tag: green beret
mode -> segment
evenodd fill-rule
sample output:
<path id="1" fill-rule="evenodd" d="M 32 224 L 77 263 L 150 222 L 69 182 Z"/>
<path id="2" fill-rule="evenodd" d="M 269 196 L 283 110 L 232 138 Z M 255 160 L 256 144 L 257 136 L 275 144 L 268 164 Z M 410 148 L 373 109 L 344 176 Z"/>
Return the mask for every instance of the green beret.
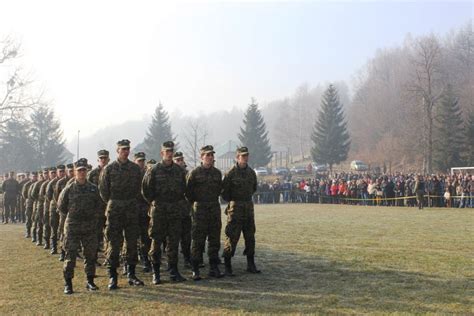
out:
<path id="1" fill-rule="evenodd" d="M 78 170 L 83 169 L 87 169 L 88 167 L 88 162 L 86 158 L 80 158 L 74 165 L 75 169 Z"/>
<path id="2" fill-rule="evenodd" d="M 178 151 L 174 153 L 173 158 L 174 159 L 178 159 L 183 158 L 183 153 L 179 151 Z"/>
<path id="3" fill-rule="evenodd" d="M 124 139 L 117 142 L 117 147 L 120 148 L 130 148 L 130 141 L 126 139 Z"/>
<path id="4" fill-rule="evenodd" d="M 161 150 L 164 151 L 169 151 L 169 150 L 173 151 L 174 149 L 174 142 L 172 141 L 167 141 L 162 144 Z"/>
<path id="5" fill-rule="evenodd" d="M 100 150 L 97 152 L 98 158 L 107 157 L 109 157 L 109 152 L 107 150 L 103 149 L 101 150 Z"/>
<path id="6" fill-rule="evenodd" d="M 238 156 L 239 155 L 248 155 L 249 153 L 248 148 L 243 146 L 242 147 L 238 147 L 236 152 Z"/>
<path id="7" fill-rule="evenodd" d="M 205 154 L 210 153 L 214 154 L 215 152 L 212 145 L 205 145 L 207 146 L 203 146 L 200 150 L 200 154 L 202 155 Z"/>
<path id="8" fill-rule="evenodd" d="M 138 152 L 134 154 L 134 160 L 145 160 L 146 158 L 146 154 L 143 152 Z"/>

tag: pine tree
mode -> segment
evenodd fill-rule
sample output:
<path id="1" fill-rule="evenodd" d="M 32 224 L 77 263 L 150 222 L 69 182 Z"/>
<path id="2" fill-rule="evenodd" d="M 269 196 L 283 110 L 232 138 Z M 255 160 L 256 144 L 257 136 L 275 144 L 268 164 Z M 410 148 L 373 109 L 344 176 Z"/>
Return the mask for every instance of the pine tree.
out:
<path id="1" fill-rule="evenodd" d="M 466 126 L 465 131 L 466 151 L 466 160 L 467 166 L 474 166 L 474 142 L 473 144 L 474 136 L 474 112 L 471 112 L 469 115 Z"/>
<path id="2" fill-rule="evenodd" d="M 18 171 L 34 170 L 36 167 L 36 163 L 35 159 L 36 155 L 31 136 L 29 126 L 28 128 L 29 123 L 21 120 L 14 119 L 5 123 L 5 127 L 0 136 L 1 141 L 0 150 L 0 159 L 2 167 L 2 172 L 11 171 L 11 170 Z"/>
<path id="3" fill-rule="evenodd" d="M 249 164 L 254 167 L 266 166 L 271 160 L 272 154 L 265 123 L 255 99 L 252 98 L 249 106 L 244 116 L 244 121 L 243 119 L 244 127 L 240 127 L 240 132 L 238 136 L 242 146 L 247 146 L 250 154 Z"/>
<path id="4" fill-rule="evenodd" d="M 344 120 L 344 115 L 342 105 L 339 101 L 338 93 L 334 86 L 330 85 L 322 97 L 321 108 L 319 112 L 317 121 L 314 127 L 311 137 L 313 144 L 311 151 L 312 159 L 319 163 L 328 163 L 332 172 L 332 166 L 347 159 L 348 152 L 350 147 L 350 138 L 347 129 L 347 124 Z"/>
<path id="5" fill-rule="evenodd" d="M 445 171 L 452 167 L 463 165 L 461 156 L 463 149 L 464 128 L 463 124 L 462 115 L 458 102 L 458 99 L 455 95 L 452 86 L 448 85 L 444 93 L 436 114 L 435 120 L 434 141 L 434 154 L 433 152 L 435 168 L 441 171 Z"/>
<path id="6" fill-rule="evenodd" d="M 64 144 L 63 133 L 60 127 L 60 122 L 55 118 L 54 111 L 47 106 L 40 106 L 33 111 L 30 118 L 31 120 L 31 136 L 36 154 L 36 168 L 55 166 L 65 162 L 65 157 L 66 149 Z"/>
<path id="7" fill-rule="evenodd" d="M 172 134 L 171 130 L 171 126 L 168 114 L 164 109 L 163 105 L 160 103 L 156 109 L 144 141 L 145 154 L 150 157 L 154 157 L 154 159 L 159 159 L 160 155 L 161 147 L 163 143 L 170 140 L 174 141 L 175 139 Z"/>

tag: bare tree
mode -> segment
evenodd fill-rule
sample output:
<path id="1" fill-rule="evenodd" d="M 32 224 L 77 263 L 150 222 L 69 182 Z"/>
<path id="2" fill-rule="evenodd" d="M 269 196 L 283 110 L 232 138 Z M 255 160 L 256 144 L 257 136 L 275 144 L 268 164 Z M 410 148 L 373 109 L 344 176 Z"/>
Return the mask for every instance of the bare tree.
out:
<path id="1" fill-rule="evenodd" d="M 10 37 L 7 37 L 0 41 L 0 78 L 5 81 L 0 81 L 0 128 L 3 128 L 5 123 L 11 120 L 23 115 L 25 110 L 31 109 L 39 105 L 46 104 L 43 100 L 43 92 L 35 88 L 34 82 L 29 75 L 25 75 L 16 61 L 20 56 L 20 44 Z"/>
<path id="2" fill-rule="evenodd" d="M 433 35 L 418 38 L 414 43 L 412 48 L 411 63 L 413 67 L 413 77 L 407 89 L 418 98 L 419 103 L 422 107 L 424 112 L 423 119 L 423 168 L 425 172 L 432 172 L 433 140 L 433 110 L 436 103 L 442 95 L 443 87 L 441 71 L 441 47 L 437 38 Z"/>
<path id="3" fill-rule="evenodd" d="M 194 167 L 198 166 L 200 159 L 200 155 L 199 151 L 202 146 L 206 145 L 206 141 L 209 136 L 209 131 L 207 126 L 204 121 L 197 119 L 189 119 L 186 126 L 186 130 L 184 134 L 184 153 L 188 162 Z"/>

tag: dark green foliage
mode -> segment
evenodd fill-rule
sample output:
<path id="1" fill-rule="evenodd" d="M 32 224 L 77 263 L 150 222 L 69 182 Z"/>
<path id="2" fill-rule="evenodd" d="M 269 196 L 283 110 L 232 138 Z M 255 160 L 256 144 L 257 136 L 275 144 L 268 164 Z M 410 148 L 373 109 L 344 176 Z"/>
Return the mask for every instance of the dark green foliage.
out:
<path id="1" fill-rule="evenodd" d="M 31 170 L 36 167 L 36 154 L 31 136 L 28 122 L 17 120 L 11 120 L 5 123 L 5 127 L 0 136 L 1 143 L 0 148 L 0 158 L 2 171 L 17 170 Z"/>
<path id="2" fill-rule="evenodd" d="M 238 136 L 242 146 L 248 147 L 250 155 L 249 164 L 253 167 L 257 167 L 266 166 L 271 160 L 272 154 L 265 123 L 257 104 L 253 98 L 244 116 L 244 121 L 243 119 L 244 126 L 240 128 L 240 132 Z"/>
<path id="3" fill-rule="evenodd" d="M 329 164 L 331 171 L 333 165 L 341 162 L 347 159 L 348 152 L 350 147 L 350 139 L 343 113 L 342 105 L 339 101 L 338 93 L 334 86 L 330 85 L 322 97 L 321 108 L 319 112 L 317 121 L 314 127 L 311 138 L 313 142 L 313 146 L 311 152 L 312 157 L 315 162 L 324 164 L 325 163 Z"/>
<path id="4" fill-rule="evenodd" d="M 35 150 L 35 155 L 36 167 L 48 167 L 57 165 L 65 162 L 65 157 L 66 149 L 64 143 L 63 133 L 60 126 L 60 122 L 55 118 L 54 111 L 50 108 L 46 106 L 41 106 L 34 109 L 30 118 L 30 135 L 34 150 Z"/>
<path id="5" fill-rule="evenodd" d="M 451 85 L 448 85 L 444 93 L 440 104 L 437 109 L 435 119 L 433 155 L 435 168 L 440 171 L 446 171 L 452 167 L 463 166 L 462 156 L 461 155 L 464 149 L 464 140 L 465 134 L 461 111 L 458 103 L 458 99 L 455 94 Z"/>
<path id="6" fill-rule="evenodd" d="M 155 159 L 159 159 L 160 156 L 161 146 L 165 141 L 175 140 L 172 134 L 171 130 L 171 126 L 168 113 L 164 109 L 163 105 L 160 103 L 158 107 L 156 108 L 150 125 L 144 140 L 144 150 L 148 157 L 152 157 Z"/>

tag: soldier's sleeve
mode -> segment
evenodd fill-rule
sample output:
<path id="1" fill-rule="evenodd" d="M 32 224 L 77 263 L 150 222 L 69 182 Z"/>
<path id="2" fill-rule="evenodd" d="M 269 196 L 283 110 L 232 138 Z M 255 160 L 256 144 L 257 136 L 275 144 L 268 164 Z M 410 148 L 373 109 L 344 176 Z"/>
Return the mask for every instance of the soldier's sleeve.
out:
<path id="1" fill-rule="evenodd" d="M 155 198 L 155 192 L 154 188 L 155 184 L 155 180 L 154 173 L 155 167 L 148 169 L 145 174 L 142 181 L 141 191 L 142 195 L 147 202 L 151 204 Z"/>
<path id="2" fill-rule="evenodd" d="M 251 171 L 251 175 L 253 182 L 253 190 L 252 188 L 253 192 L 251 193 L 255 193 L 257 190 L 257 179 L 256 174 L 253 170 Z"/>
<path id="3" fill-rule="evenodd" d="M 53 194 L 54 182 L 51 181 L 48 185 L 46 189 L 46 196 L 47 200 L 52 201 L 53 199 Z"/>
<path id="4" fill-rule="evenodd" d="M 58 212 L 62 213 L 62 214 L 66 215 L 68 211 L 69 198 L 69 194 L 70 186 L 68 186 L 62 190 L 60 194 L 58 199 L 57 208 Z"/>
<path id="5" fill-rule="evenodd" d="M 194 203 L 195 202 L 195 198 L 193 194 L 194 179 L 194 175 L 195 173 L 193 169 L 188 175 L 186 181 L 186 186 L 185 195 L 187 199 L 190 203 Z"/>
<path id="6" fill-rule="evenodd" d="M 110 197 L 110 185 L 109 166 L 107 166 L 103 171 L 100 176 L 99 181 L 99 192 L 102 199 L 106 204 L 109 201 Z"/>
<path id="7" fill-rule="evenodd" d="M 24 199 L 27 199 L 28 197 L 28 186 L 29 185 L 25 184 L 22 189 L 21 195 L 22 195 Z"/>
<path id="8" fill-rule="evenodd" d="M 231 198 L 231 184 L 232 170 L 230 170 L 230 171 L 226 173 L 222 182 L 222 194 L 221 192 L 222 197 L 225 201 L 230 202 Z"/>
<path id="9" fill-rule="evenodd" d="M 37 187 L 39 187 L 38 183 L 39 183 L 38 181 L 34 183 L 31 187 L 29 191 L 29 197 L 36 200 L 38 196 Z"/>

